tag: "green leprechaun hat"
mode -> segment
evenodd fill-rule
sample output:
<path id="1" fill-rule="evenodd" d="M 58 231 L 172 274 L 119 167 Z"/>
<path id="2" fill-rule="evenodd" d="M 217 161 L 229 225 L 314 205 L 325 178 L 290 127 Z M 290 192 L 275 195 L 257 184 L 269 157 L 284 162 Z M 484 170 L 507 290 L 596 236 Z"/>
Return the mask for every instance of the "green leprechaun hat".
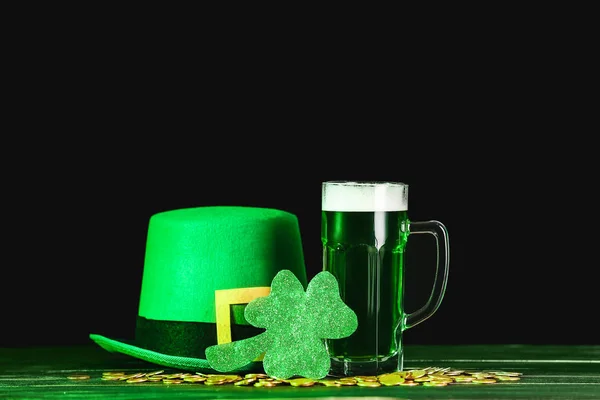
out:
<path id="1" fill-rule="evenodd" d="M 276 209 L 239 206 L 207 206 L 166 211 L 152 215 L 149 220 L 138 313 L 134 341 L 116 340 L 97 334 L 89 334 L 92 340 L 107 351 L 120 353 L 162 366 L 193 371 L 211 370 L 204 351 L 210 346 L 252 337 L 265 331 L 248 323 L 244 317 L 244 308 L 252 299 L 269 295 L 272 279 L 282 270 L 290 270 L 306 289 L 307 279 L 298 220 L 294 214 Z M 256 370 L 262 363 L 258 358 L 240 370 Z"/>

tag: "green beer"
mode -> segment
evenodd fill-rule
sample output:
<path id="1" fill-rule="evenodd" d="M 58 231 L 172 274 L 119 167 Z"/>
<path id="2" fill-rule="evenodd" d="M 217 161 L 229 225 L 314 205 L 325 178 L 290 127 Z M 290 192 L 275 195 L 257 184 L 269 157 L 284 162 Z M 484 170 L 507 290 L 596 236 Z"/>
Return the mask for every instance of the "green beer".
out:
<path id="1" fill-rule="evenodd" d="M 332 363 L 331 373 L 335 375 L 366 374 L 370 375 L 402 369 L 402 331 L 429 317 L 438 307 L 444 292 L 447 278 L 448 260 L 446 253 L 439 257 L 445 268 L 438 271 L 430 302 L 413 315 L 405 313 L 403 306 L 404 274 L 404 255 L 411 225 L 408 217 L 407 204 L 408 186 L 402 183 L 330 181 L 323 183 L 321 237 L 323 249 L 323 269 L 332 273 L 337 278 L 341 299 L 357 314 L 358 326 L 355 332 L 347 338 L 326 340 L 326 344 Z M 436 221 L 417 223 L 412 233 L 431 233 L 443 239 L 441 251 L 447 252 L 447 239 L 443 225 Z"/>
<path id="2" fill-rule="evenodd" d="M 343 360 L 349 358 L 353 361 L 365 361 L 384 360 L 396 354 L 398 350 L 397 329 L 402 318 L 403 254 L 408 234 L 402 231 L 407 224 L 407 211 L 375 212 L 349 212 L 323 211 L 322 236 L 325 268 L 338 279 L 341 299 L 358 315 L 358 329 L 347 340 L 333 340 L 328 342 L 328 350 L 333 358 Z"/>

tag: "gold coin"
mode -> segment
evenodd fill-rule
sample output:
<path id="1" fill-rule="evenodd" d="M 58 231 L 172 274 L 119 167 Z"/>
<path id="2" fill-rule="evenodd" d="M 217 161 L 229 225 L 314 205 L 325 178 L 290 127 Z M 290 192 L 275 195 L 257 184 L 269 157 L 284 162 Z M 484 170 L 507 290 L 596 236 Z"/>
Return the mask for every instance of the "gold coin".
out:
<path id="1" fill-rule="evenodd" d="M 315 380 L 307 378 L 296 378 L 294 379 L 288 380 L 289 384 L 292 386 L 302 386 L 304 387 L 309 386 L 313 386 L 316 382 Z"/>
<path id="2" fill-rule="evenodd" d="M 435 375 L 433 376 L 432 377 L 431 382 L 444 383 L 451 383 L 455 380 L 449 377 Z"/>
<path id="3" fill-rule="evenodd" d="M 234 382 L 234 385 L 239 386 L 247 386 L 256 382 L 258 380 L 255 378 L 247 378 Z"/>
<path id="4" fill-rule="evenodd" d="M 206 377 L 196 376 L 188 376 L 190 377 L 185 377 L 182 379 L 186 382 L 194 383 L 198 383 L 206 381 L 207 379 Z"/>
<path id="5" fill-rule="evenodd" d="M 428 373 L 442 374 L 450 370 L 450 368 L 448 367 L 444 368 L 438 367 L 431 367 L 433 368 L 428 368 Z"/>
<path id="6" fill-rule="evenodd" d="M 214 385 L 222 385 L 226 383 L 226 381 L 224 380 L 213 380 L 209 378 L 205 382 L 204 380 L 204 384 L 209 386 Z"/>
<path id="7" fill-rule="evenodd" d="M 365 387 L 380 387 L 381 385 L 382 384 L 376 381 L 358 381 L 356 385 L 358 386 Z"/>
<path id="8" fill-rule="evenodd" d="M 273 382 L 269 381 L 259 381 L 253 384 L 254 387 L 273 387 L 277 386 L 277 384 Z"/>
<path id="9" fill-rule="evenodd" d="M 379 378 L 379 382 L 384 385 L 387 386 L 394 386 L 404 382 L 405 378 L 397 374 L 388 374 L 384 375 L 380 375 Z"/>
<path id="10" fill-rule="evenodd" d="M 516 381 L 520 380 L 520 377 L 516 376 L 504 375 L 498 375 L 497 374 L 496 379 L 503 381 Z"/>
<path id="11" fill-rule="evenodd" d="M 397 385 L 400 386 L 417 386 L 421 385 L 420 383 L 409 380 L 407 380 Z"/>
<path id="12" fill-rule="evenodd" d="M 447 386 L 448 384 L 444 382 L 430 381 L 426 382 L 423 382 L 423 386 L 437 386 L 435 387 Z"/>
<path id="13" fill-rule="evenodd" d="M 134 373 L 132 374 L 124 375 L 120 375 L 119 378 L 119 380 L 125 380 L 139 378 L 145 375 L 142 373 Z"/>
<path id="14" fill-rule="evenodd" d="M 454 376 L 454 381 L 457 382 L 466 382 L 464 383 L 472 382 L 475 378 L 468 376 L 456 376 L 455 378 Z"/>
<path id="15" fill-rule="evenodd" d="M 376 382 L 378 381 L 378 377 L 376 376 L 354 376 L 353 378 L 358 381 L 367 381 Z"/>
<path id="16" fill-rule="evenodd" d="M 145 377 L 138 377 L 136 378 L 132 378 L 125 381 L 128 383 L 139 383 L 147 381 L 147 378 Z"/>
<path id="17" fill-rule="evenodd" d="M 91 378 L 91 376 L 90 375 L 82 374 L 73 374 L 68 376 L 67 375 L 67 379 L 74 380 L 86 380 Z"/>
<path id="18" fill-rule="evenodd" d="M 450 370 L 445 373 L 446 376 L 456 376 L 460 375 L 465 372 L 461 370 Z"/>
<path id="19" fill-rule="evenodd" d="M 113 381 L 120 380 L 120 376 L 116 376 L 104 375 L 101 378 L 101 380 Z"/>
<path id="20" fill-rule="evenodd" d="M 341 384 L 332 379 L 321 379 L 323 380 L 319 380 L 316 382 L 325 386 L 331 386 L 338 387 L 342 386 Z"/>
<path id="21" fill-rule="evenodd" d="M 269 376 L 265 374 L 259 373 L 249 373 L 247 374 L 243 377 L 247 379 L 254 378 L 258 379 L 263 378 L 269 378 Z"/>
<path id="22" fill-rule="evenodd" d="M 393 374 L 399 376 L 403 378 L 407 378 L 410 374 L 410 372 L 406 371 L 395 371 L 397 372 L 392 372 L 389 374 Z M 382 375 L 386 375 L 388 374 L 384 374 Z"/>
<path id="23" fill-rule="evenodd" d="M 183 380 L 179 379 L 164 379 L 162 382 L 165 384 L 179 384 L 183 383 Z"/>
<path id="24" fill-rule="evenodd" d="M 205 383 L 209 383 L 210 382 L 212 384 L 225 383 L 227 380 L 227 378 L 223 376 L 210 376 L 212 377 L 208 377 L 205 381 Z"/>
<path id="25" fill-rule="evenodd" d="M 516 372 L 515 372 L 497 371 L 493 373 L 495 373 L 498 376 L 508 376 L 515 377 L 522 376 L 522 373 Z"/>
<path id="26" fill-rule="evenodd" d="M 411 370 L 407 372 L 411 373 L 410 374 L 410 378 L 411 377 L 414 379 L 422 377 L 428 374 L 426 370 Z"/>
<path id="27" fill-rule="evenodd" d="M 429 376 L 424 376 L 422 377 L 421 377 L 413 379 L 414 382 L 428 382 L 432 380 L 433 380 L 433 378 Z"/>

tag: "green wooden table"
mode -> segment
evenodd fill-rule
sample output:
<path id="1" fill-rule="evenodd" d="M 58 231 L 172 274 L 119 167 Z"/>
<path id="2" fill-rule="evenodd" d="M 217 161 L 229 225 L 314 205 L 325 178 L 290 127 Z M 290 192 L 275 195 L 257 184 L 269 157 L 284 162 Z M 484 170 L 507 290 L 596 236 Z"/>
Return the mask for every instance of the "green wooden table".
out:
<path id="1" fill-rule="evenodd" d="M 0 348 L 0 399 L 156 399 L 160 398 L 189 399 L 217 398 L 221 399 L 240 398 L 339 398 L 362 397 L 368 399 L 385 398 L 408 399 L 600 399 L 600 346 L 492 345 L 430 346 L 411 345 L 406 347 L 406 368 L 443 367 L 472 370 L 501 370 L 522 373 L 521 380 L 513 382 L 500 382 L 492 384 L 453 384 L 443 387 L 415 387 L 383 386 L 374 388 L 353 386 L 331 387 L 322 386 L 302 387 L 282 386 L 263 388 L 228 385 L 214 386 L 192 383 L 169 385 L 154 382 L 134 383 L 101 380 L 102 373 L 107 371 L 148 372 L 162 368 L 119 354 L 109 353 L 92 344 L 88 346 L 16 348 Z M 71 380 L 66 377 L 74 374 L 87 374 L 91 379 Z"/>

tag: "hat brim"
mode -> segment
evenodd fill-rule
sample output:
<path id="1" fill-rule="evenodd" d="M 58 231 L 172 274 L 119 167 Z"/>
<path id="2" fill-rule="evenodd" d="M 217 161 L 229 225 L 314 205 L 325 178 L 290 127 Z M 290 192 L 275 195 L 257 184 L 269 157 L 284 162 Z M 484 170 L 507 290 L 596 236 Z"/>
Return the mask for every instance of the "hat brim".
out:
<path id="1" fill-rule="evenodd" d="M 124 354 L 147 362 L 170 368 L 196 372 L 217 373 L 205 359 L 177 356 L 159 353 L 151 350 L 146 349 L 124 342 L 108 338 L 98 334 L 90 334 L 89 337 L 97 344 L 108 352 Z M 262 371 L 262 362 L 255 362 L 250 363 L 231 372 L 232 373 L 240 372 L 240 373 Z"/>

